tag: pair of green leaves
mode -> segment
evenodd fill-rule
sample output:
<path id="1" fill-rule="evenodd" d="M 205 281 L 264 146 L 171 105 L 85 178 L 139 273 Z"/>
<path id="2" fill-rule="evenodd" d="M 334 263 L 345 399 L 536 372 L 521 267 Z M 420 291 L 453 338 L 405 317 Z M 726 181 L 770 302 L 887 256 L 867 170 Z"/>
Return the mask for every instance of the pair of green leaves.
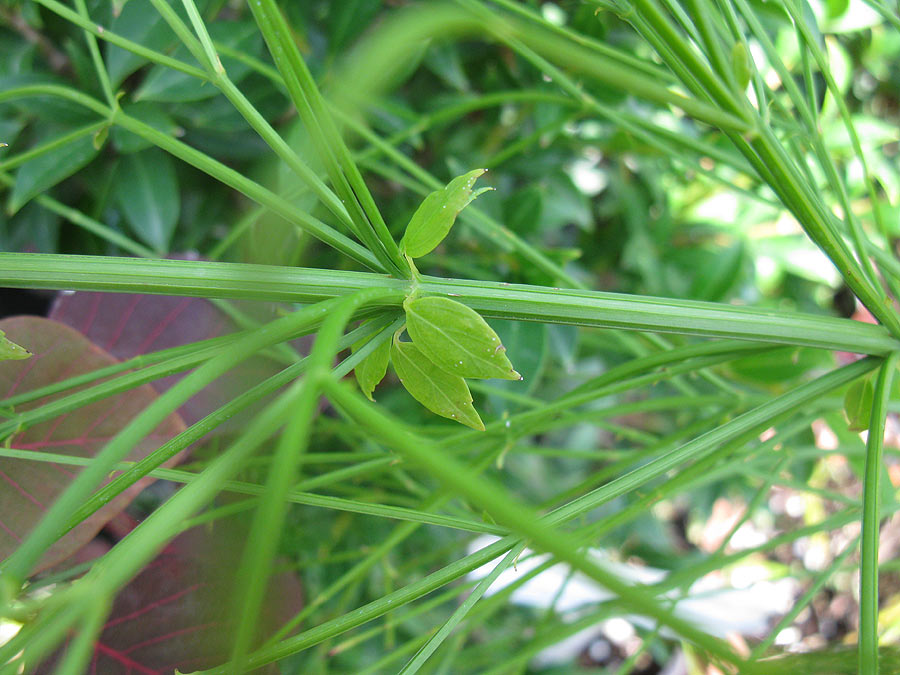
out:
<path id="1" fill-rule="evenodd" d="M 514 370 L 497 335 L 477 312 L 458 302 L 442 297 L 407 298 L 404 304 L 407 319 L 406 330 L 413 342 L 402 342 L 399 331 L 390 343 L 385 342 L 357 366 L 355 373 L 363 393 L 372 400 L 371 394 L 386 372 L 388 362 L 392 363 L 402 384 L 413 397 L 432 412 L 478 430 L 484 430 L 484 425 L 472 403 L 472 396 L 464 378 L 520 380 L 521 376 Z"/>
<path id="2" fill-rule="evenodd" d="M 497 335 L 477 312 L 458 302 L 442 297 L 416 298 L 414 293 L 403 302 L 406 315 L 406 330 L 413 342 L 401 342 L 399 330 L 392 340 L 379 346 L 355 368 L 355 374 L 363 392 L 371 401 L 374 389 L 385 376 L 388 364 L 392 363 L 402 384 L 413 397 L 432 412 L 478 430 L 484 430 L 484 425 L 473 405 L 473 400 L 465 378 L 496 378 L 517 380 L 522 378 L 513 368 Z M 443 188 L 428 195 L 412 216 L 400 245 L 400 251 L 410 260 L 430 253 L 448 234 L 459 212 L 490 187 L 473 191 L 474 183 L 487 169 L 476 169 L 454 179 Z M 363 345 L 353 345 L 355 350 Z"/>

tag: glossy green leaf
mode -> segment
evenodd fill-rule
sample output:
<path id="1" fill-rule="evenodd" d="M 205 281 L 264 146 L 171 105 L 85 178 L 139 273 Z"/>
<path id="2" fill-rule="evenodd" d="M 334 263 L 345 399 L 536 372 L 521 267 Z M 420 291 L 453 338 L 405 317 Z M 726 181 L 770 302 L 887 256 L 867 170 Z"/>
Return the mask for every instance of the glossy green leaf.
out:
<path id="1" fill-rule="evenodd" d="M 44 192 L 70 176 L 83 167 L 94 158 L 97 153 L 92 137 L 86 136 L 72 141 L 47 154 L 42 155 L 22 164 L 16 174 L 16 181 L 12 191 L 7 209 L 12 215 L 34 197 Z"/>
<path id="2" fill-rule="evenodd" d="M 367 28 L 382 6 L 382 0 L 344 0 L 340 2 L 329 3 L 327 21 L 329 39 L 328 44 L 329 51 L 332 55 L 340 53 L 344 49 Z"/>
<path id="3" fill-rule="evenodd" d="M 847 416 L 849 428 L 853 431 L 863 431 L 868 429 L 870 422 L 872 406 L 874 395 L 874 388 L 871 376 L 855 381 L 848 389 L 845 395 L 844 402 L 845 413 Z"/>
<path id="4" fill-rule="evenodd" d="M 484 430 L 484 425 L 472 404 L 472 397 L 464 378 L 446 372 L 438 367 L 423 354 L 414 344 L 401 342 L 394 338 L 391 350 L 391 360 L 401 382 L 408 392 L 420 403 L 431 411 L 439 415 L 459 422 L 476 430 Z"/>
<path id="5" fill-rule="evenodd" d="M 0 329 L 0 361 L 11 360 L 19 360 L 26 359 L 32 356 L 32 353 L 5 337 L 5 332 Z"/>
<path id="6" fill-rule="evenodd" d="M 427 297 L 414 300 L 407 300 L 404 304 L 407 320 L 407 330 L 415 345 L 436 365 L 447 372 L 464 377 L 516 380 L 523 379 L 514 369 L 506 355 L 505 348 L 497 335 L 477 312 L 458 302 L 442 297 Z"/>
<path id="7" fill-rule="evenodd" d="M 454 179 L 445 187 L 430 194 L 425 198 L 410 220 L 400 244 L 401 251 L 412 258 L 421 257 L 432 251 L 448 234 L 459 212 L 479 195 L 493 188 L 483 188 L 473 192 L 472 188 L 478 177 L 485 173 L 486 169 L 476 169 Z"/>
<path id="8" fill-rule="evenodd" d="M 390 341 L 386 340 L 356 366 L 354 373 L 361 390 L 370 401 L 374 401 L 372 394 L 375 388 L 384 378 L 390 358 Z M 368 342 L 367 339 L 352 345 L 352 351 L 355 352 Z"/>
<path id="9" fill-rule="evenodd" d="M 151 2 L 126 2 L 110 26 L 111 32 L 139 43 L 148 48 L 166 51 L 167 47 L 175 42 L 176 37 L 157 10 L 153 6 Z M 117 87 L 132 73 L 145 63 L 144 57 L 111 44 L 106 44 L 106 63 L 112 86 Z M 180 11 L 180 3 L 176 3 L 176 11 Z"/>
<path id="10" fill-rule="evenodd" d="M 180 194 L 173 161 L 169 155 L 159 149 L 151 148 L 127 156 L 122 159 L 115 193 L 118 203 L 135 234 L 144 242 L 160 252 L 167 252 L 180 212 Z"/>

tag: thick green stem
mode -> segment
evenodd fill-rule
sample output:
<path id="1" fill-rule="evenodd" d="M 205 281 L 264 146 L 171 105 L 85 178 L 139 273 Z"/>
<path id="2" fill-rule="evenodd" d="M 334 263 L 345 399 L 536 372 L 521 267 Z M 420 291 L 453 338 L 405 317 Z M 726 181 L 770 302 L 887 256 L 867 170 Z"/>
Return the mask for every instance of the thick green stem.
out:
<path id="1" fill-rule="evenodd" d="M 453 280 L 422 276 L 420 292 L 454 298 L 489 317 L 574 325 L 733 338 L 881 355 L 900 349 L 900 344 L 882 327 L 824 316 L 747 308 L 713 303 L 493 282 Z M 256 265 L 168 260 L 143 260 L 103 257 L 0 253 L 0 287 L 67 289 L 264 300 L 308 303 L 343 296 L 365 288 L 391 288 L 401 297 L 408 291 L 409 282 L 375 274 Z M 384 304 L 398 306 L 401 300 Z"/>

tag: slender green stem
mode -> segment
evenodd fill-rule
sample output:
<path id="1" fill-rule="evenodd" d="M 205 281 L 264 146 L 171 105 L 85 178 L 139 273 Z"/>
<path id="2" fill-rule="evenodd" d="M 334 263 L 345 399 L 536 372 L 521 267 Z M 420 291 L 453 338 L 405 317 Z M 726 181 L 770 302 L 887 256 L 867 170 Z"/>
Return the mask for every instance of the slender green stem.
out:
<path id="1" fill-rule="evenodd" d="M 529 6 L 517 3 L 513 0 L 489 0 L 494 4 L 538 24 L 543 28 L 563 37 L 603 56 L 620 61 L 654 79 L 664 81 L 672 76 L 656 65 L 605 43 L 585 36 L 575 31 L 548 21 Z"/>
<path id="2" fill-rule="evenodd" d="M 102 631 L 111 606 L 110 597 L 102 596 L 94 596 L 91 600 L 83 621 L 79 627 L 78 635 L 73 639 L 66 649 L 64 658 L 55 671 L 56 675 L 81 675 L 87 670 L 99 636 Z"/>
<path id="3" fill-rule="evenodd" d="M 56 137 L 45 143 L 41 144 L 19 154 L 0 161 L 0 171 L 7 171 L 18 167 L 27 162 L 49 154 L 73 142 L 92 135 L 101 129 L 108 126 L 108 121 L 92 122 L 82 127 Z"/>
<path id="4" fill-rule="evenodd" d="M 730 88 L 709 67 L 680 35 L 658 6 L 654 0 L 634 0 L 633 4 L 639 13 L 648 23 L 651 29 L 657 33 L 662 41 L 672 49 L 676 58 L 697 80 L 713 101 L 736 117 L 746 118 L 747 106 L 740 103 Z"/>
<path id="5" fill-rule="evenodd" d="M 73 512 L 66 525 L 67 530 L 74 527 L 125 490 L 193 444 L 203 439 L 208 433 L 227 420 L 291 382 L 303 373 L 307 365 L 306 360 L 302 359 L 279 373 L 248 389 L 218 409 L 212 412 L 128 468 L 119 476 L 99 489 L 80 507 Z M 338 342 L 338 348 L 345 348 L 352 344 L 349 340 L 363 339 L 374 330 L 384 327 L 385 322 L 375 320 L 350 334 Z M 388 324 L 388 330 L 394 324 Z"/>
<path id="6" fill-rule="evenodd" d="M 118 110 L 111 110 L 95 99 L 73 89 L 56 85 L 29 85 L 0 92 L 0 102 L 28 97 L 57 96 L 76 103 L 96 112 L 105 118 L 111 118 L 114 123 L 130 131 L 244 194 L 333 247 L 373 270 L 381 270 L 381 265 L 371 253 L 318 219 L 294 207 L 291 203 L 222 163 L 145 123 Z"/>
<path id="7" fill-rule="evenodd" d="M 192 26 L 199 39 L 209 67 L 216 73 L 225 73 L 224 69 L 206 27 L 205 23 L 200 14 L 195 3 L 191 0 L 183 0 L 183 5 L 187 13 Z"/>
<path id="8" fill-rule="evenodd" d="M 897 365 L 900 360 L 900 353 L 894 351 L 885 361 L 879 371 L 874 393 L 868 434 L 863 493 L 862 538 L 860 568 L 859 662 L 859 672 L 866 675 L 878 675 L 878 562 L 881 488 L 880 479 L 884 470 L 883 459 L 884 438 L 887 403 L 891 394 L 891 388 Z"/>
<path id="9" fill-rule="evenodd" d="M 0 571 L 15 581 L 24 579 L 50 545 L 58 538 L 61 524 L 66 522 L 69 516 L 103 480 L 113 466 L 124 458 L 134 445 L 154 429 L 191 396 L 230 369 L 260 349 L 291 338 L 310 324 L 322 318 L 334 302 L 327 302 L 308 307 L 275 321 L 235 342 L 217 356 L 209 360 L 162 395 L 137 416 L 96 455 L 94 461 L 80 473 L 47 511 L 44 517 L 15 552 L 3 562 Z"/>
<path id="10" fill-rule="evenodd" d="M 89 34 L 135 54 L 149 61 L 192 76 L 204 81 L 209 79 L 208 74 L 202 69 L 146 47 L 138 43 L 123 37 L 81 15 L 65 5 L 55 0 L 34 0 L 39 4 L 63 18 L 80 27 Z"/>
<path id="11" fill-rule="evenodd" d="M 100 238 L 105 240 L 127 252 L 140 257 L 151 258 L 157 256 L 156 252 L 92 218 L 79 211 L 60 202 L 46 194 L 34 196 L 34 201 L 41 206 Z M 0 184 L 11 187 L 14 183 L 14 179 L 7 174 L 0 172 Z M 102 128 L 106 123 L 99 123 Z"/>
<path id="12" fill-rule="evenodd" d="M 182 0 L 193 26 L 199 37 L 199 42 L 192 36 L 188 28 L 170 6 L 162 0 L 152 0 L 154 5 L 192 53 L 201 63 L 205 63 L 211 81 L 225 95 L 238 111 L 260 136 L 304 183 L 310 187 L 332 213 L 353 230 L 354 225 L 344 206 L 338 198 L 300 158 L 251 103 L 243 93 L 228 77 L 223 67 L 210 37 L 200 17 L 193 0 Z"/>
<path id="13" fill-rule="evenodd" d="M 381 265 L 371 253 L 315 217 L 296 208 L 293 204 L 257 183 L 205 154 L 137 119 L 117 110 L 113 117 L 115 123 L 151 142 L 189 164 L 205 172 L 256 201 L 317 238 L 373 270 L 382 270 Z"/>
<path id="14" fill-rule="evenodd" d="M 287 509 L 287 496 L 295 479 L 300 457 L 306 450 L 322 381 L 330 376 L 331 364 L 336 356 L 345 327 L 359 307 L 391 297 L 392 292 L 384 289 L 367 289 L 343 298 L 329 315 L 318 332 L 304 379 L 304 385 L 298 397 L 290 421 L 281 437 L 270 466 L 267 486 L 257 509 L 238 575 L 246 583 L 235 605 L 239 620 L 232 650 L 232 666 L 238 673 L 243 669 L 254 635 L 269 578 L 269 569 L 275 555 Z"/>
<path id="15" fill-rule="evenodd" d="M 419 649 L 411 660 L 399 671 L 401 675 L 412 675 L 419 670 L 475 605 L 483 596 L 500 575 L 513 564 L 525 548 L 525 543 L 520 543 L 508 552 L 504 558 L 482 579 L 437 632 Z"/>
<path id="16" fill-rule="evenodd" d="M 360 501 L 300 491 L 294 488 L 284 497 L 288 503 L 401 521 L 413 524 L 424 524 L 478 534 L 507 535 L 509 529 L 471 519 L 429 512 L 424 510 L 381 504 L 372 504 Z M 90 465 L 91 459 L 61 454 L 22 449 L 0 447 L 0 457 L 29 461 L 82 467 Z M 181 484 L 189 484 L 202 474 L 180 469 L 157 468 L 143 473 L 142 477 L 146 476 Z M 221 491 L 255 497 L 266 494 L 266 486 L 233 480 L 223 482 Z M 114 470 L 126 473 L 134 468 L 134 464 L 124 462 L 114 466 Z"/>
<path id="17" fill-rule="evenodd" d="M 806 607 L 810 604 L 849 557 L 856 549 L 860 537 L 856 537 L 848 544 L 840 554 L 836 556 L 829 566 L 820 573 L 816 577 L 800 598 L 797 599 L 789 612 L 783 616 L 760 643 L 756 645 L 751 653 L 750 658 L 755 660 L 764 657 L 768 649 L 775 641 L 781 631 L 789 627 Z"/>
<path id="18" fill-rule="evenodd" d="M 238 338 L 240 334 L 231 334 L 137 356 L 122 362 L 56 382 L 0 400 L 0 405 L 11 408 L 65 391 L 127 371 L 140 369 L 166 361 L 176 363 L 181 357 L 202 354 L 194 365 L 201 362 L 216 352 L 219 347 L 224 346 Z M 162 377 L 161 374 L 154 377 Z"/>
<path id="19" fill-rule="evenodd" d="M 109 398 L 167 376 L 185 371 L 203 364 L 222 352 L 233 340 L 211 342 L 205 343 L 201 349 L 180 351 L 177 356 L 155 363 L 135 372 L 130 372 L 47 402 L 43 404 L 16 414 L 0 424 L 0 438 L 5 438 L 41 423 L 67 414 L 91 403 Z M 112 371 L 104 369 L 108 373 Z"/>
<path id="20" fill-rule="evenodd" d="M 292 39 L 289 28 L 274 0 L 257 0 L 249 5 L 300 116 L 314 141 L 324 162 L 330 178 L 356 226 L 356 233 L 382 263 L 385 269 L 402 278 L 409 278 L 409 270 L 386 226 L 342 138 L 334 126 L 311 74 Z"/>
<path id="21" fill-rule="evenodd" d="M 95 70 L 103 92 L 108 104 L 113 108 L 117 107 L 117 103 L 106 68 L 99 50 L 96 38 L 91 32 L 85 32 L 84 34 Z M 89 18 L 85 0 L 76 0 L 75 4 L 79 15 L 84 19 L 89 20 Z"/>
<path id="22" fill-rule="evenodd" d="M 443 483 L 490 513 L 492 517 L 533 542 L 537 547 L 551 553 L 589 576 L 619 596 L 623 604 L 633 610 L 652 617 L 675 630 L 707 651 L 728 662 L 734 662 L 736 657 L 728 648 L 706 634 L 661 608 L 652 597 L 622 581 L 621 579 L 580 554 L 572 538 L 538 518 L 530 510 L 506 497 L 506 490 L 491 481 L 471 476 L 454 460 L 444 455 L 423 439 L 402 432 L 382 413 L 338 382 L 327 386 L 330 397 L 354 419 L 365 425 L 371 432 L 386 438 L 392 447 L 439 478 Z"/>

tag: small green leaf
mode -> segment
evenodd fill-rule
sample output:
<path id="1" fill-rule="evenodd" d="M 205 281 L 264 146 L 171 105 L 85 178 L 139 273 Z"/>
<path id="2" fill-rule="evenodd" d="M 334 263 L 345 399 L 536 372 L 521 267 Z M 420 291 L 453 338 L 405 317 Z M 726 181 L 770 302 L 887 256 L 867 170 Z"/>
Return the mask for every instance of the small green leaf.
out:
<path id="1" fill-rule="evenodd" d="M 737 83 L 742 92 L 748 85 L 752 76 L 750 57 L 748 51 L 743 43 L 739 41 L 733 45 L 732 52 L 732 67 Z"/>
<path id="2" fill-rule="evenodd" d="M 375 388 L 384 378 L 390 358 L 390 341 L 386 340 L 359 363 L 353 371 L 361 390 L 370 401 L 374 401 L 372 394 Z M 370 340 L 366 339 L 352 345 L 352 352 L 356 352 Z"/>
<path id="3" fill-rule="evenodd" d="M 482 431 L 486 428 L 472 404 L 472 397 L 465 380 L 461 377 L 445 372 L 432 363 L 414 344 L 401 342 L 395 338 L 391 348 L 391 360 L 402 384 L 415 399 L 429 410 L 439 415 L 459 422 L 471 428 Z"/>
<path id="4" fill-rule="evenodd" d="M 100 129 L 94 133 L 92 140 L 94 149 L 99 151 L 103 147 L 107 140 L 109 133 L 109 127 L 105 126 Z"/>
<path id="5" fill-rule="evenodd" d="M 414 343 L 429 359 L 446 372 L 464 377 L 518 380 L 523 378 L 514 369 L 505 353 L 505 348 L 497 335 L 477 312 L 458 302 L 443 297 L 427 297 L 405 302 L 407 330 Z"/>
<path id="6" fill-rule="evenodd" d="M 31 357 L 32 353 L 20 346 L 7 339 L 4 332 L 0 330 L 0 361 L 11 360 L 23 360 Z"/>
<path id="7" fill-rule="evenodd" d="M 874 388 L 871 377 L 866 377 L 853 383 L 848 389 L 845 395 L 844 402 L 845 411 L 848 421 L 849 430 L 860 432 L 869 429 L 872 407 L 874 396 Z"/>
<path id="8" fill-rule="evenodd" d="M 401 251 L 412 258 L 418 258 L 432 251 L 448 234 L 459 212 L 479 195 L 493 188 L 485 188 L 472 192 L 472 185 L 487 169 L 476 169 L 454 179 L 444 188 L 431 193 L 423 201 L 410 220 L 400 244 Z"/>
<path id="9" fill-rule="evenodd" d="M 147 48 L 165 52 L 176 39 L 175 35 L 151 3 L 143 2 L 126 2 L 109 27 L 113 33 L 136 42 Z M 117 89 L 127 77 L 146 62 L 144 57 L 107 42 L 106 47 L 106 63 L 112 86 Z M 181 3 L 177 3 L 175 9 L 184 16 Z"/>

